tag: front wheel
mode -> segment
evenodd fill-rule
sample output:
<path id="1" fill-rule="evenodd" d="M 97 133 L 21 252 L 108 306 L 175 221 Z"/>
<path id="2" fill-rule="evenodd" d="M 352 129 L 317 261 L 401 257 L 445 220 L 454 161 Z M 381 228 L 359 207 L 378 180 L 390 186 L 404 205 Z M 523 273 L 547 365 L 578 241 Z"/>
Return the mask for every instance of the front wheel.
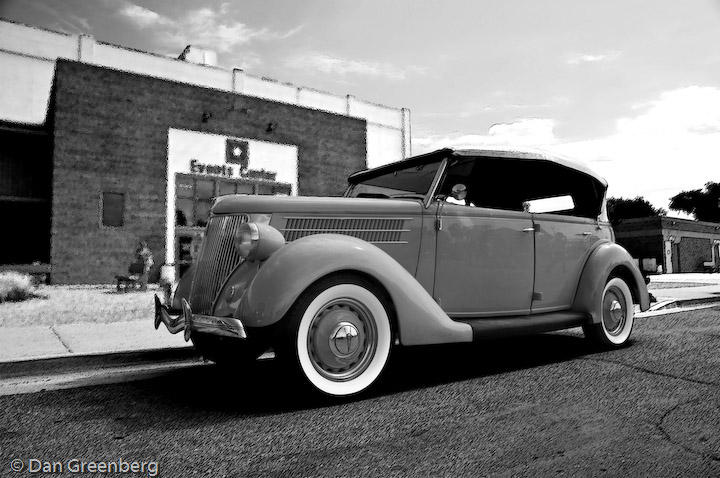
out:
<path id="1" fill-rule="evenodd" d="M 595 344 L 607 348 L 614 348 L 619 347 L 626 343 L 631 333 L 634 321 L 634 312 L 631 292 L 625 281 L 616 277 L 608 281 L 603 291 L 601 306 L 601 323 L 584 325 L 583 330 L 586 337 Z"/>
<path id="2" fill-rule="evenodd" d="M 351 275 L 341 275 L 322 280 L 305 291 L 286 316 L 286 325 L 283 351 L 286 359 L 293 362 L 294 367 L 303 380 L 317 390 L 333 396 L 346 396 L 362 392 L 375 383 L 387 363 L 392 343 L 392 330 L 385 296 L 376 286 L 363 278 Z"/>

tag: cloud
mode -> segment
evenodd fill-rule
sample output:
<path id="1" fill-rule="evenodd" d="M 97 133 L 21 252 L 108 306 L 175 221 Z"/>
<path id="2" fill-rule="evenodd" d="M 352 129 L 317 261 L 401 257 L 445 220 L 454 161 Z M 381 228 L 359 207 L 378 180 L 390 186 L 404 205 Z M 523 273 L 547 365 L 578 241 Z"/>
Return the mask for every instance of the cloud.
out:
<path id="1" fill-rule="evenodd" d="M 681 190 L 701 188 L 705 182 L 719 179 L 716 165 L 720 155 L 720 88 L 693 86 L 663 92 L 656 100 L 648 103 L 643 112 L 633 117 L 617 119 L 615 133 L 609 136 L 586 141 L 561 143 L 554 147 L 557 151 L 571 155 L 588 163 L 609 179 L 611 195 L 631 197 L 642 194 L 656 206 L 667 208 L 669 198 Z"/>
<path id="2" fill-rule="evenodd" d="M 356 74 L 365 76 L 382 77 L 392 80 L 403 80 L 407 78 L 408 74 L 421 74 L 425 72 L 424 68 L 412 65 L 404 68 L 400 68 L 389 63 L 377 62 L 370 62 L 341 58 L 317 52 L 312 52 L 296 56 L 285 61 L 286 66 L 294 68 L 312 68 L 324 73 L 333 74 L 343 76 Z"/>
<path id="3" fill-rule="evenodd" d="M 244 70 L 252 70 L 260 66 L 263 62 L 261 56 L 255 52 L 251 51 L 244 51 L 238 55 L 233 55 L 229 57 L 228 62 L 234 66 L 232 67 L 238 68 Z"/>
<path id="4" fill-rule="evenodd" d="M 492 125 L 486 134 L 444 135 L 429 136 L 413 138 L 413 152 L 422 153 L 445 147 L 464 148 L 468 149 L 503 146 L 542 147 L 554 144 L 558 141 L 554 134 L 555 120 L 546 118 L 525 118 L 509 123 L 500 123 Z"/>
<path id="5" fill-rule="evenodd" d="M 152 28 L 157 31 L 157 38 L 165 45 L 180 49 L 186 44 L 197 44 L 224 53 L 229 52 L 238 47 L 256 40 L 265 41 L 274 41 L 287 39 L 301 31 L 304 26 L 301 25 L 284 32 L 273 31 L 267 28 L 255 28 L 233 19 L 229 4 L 223 3 L 218 10 L 205 7 L 190 10 L 178 18 L 171 18 L 149 9 L 130 2 L 124 2 L 117 13 L 141 29 Z"/>
<path id="6" fill-rule="evenodd" d="M 679 133 L 694 134 L 720 133 L 720 88 L 692 86 L 665 92 L 661 94 L 659 99 L 646 103 L 640 104 L 647 108 L 645 112 L 635 118 L 623 118 L 618 121 L 618 129 L 632 135 L 655 136 L 662 136 Z"/>
<path id="7" fill-rule="evenodd" d="M 125 3 L 118 13 L 123 16 L 136 25 L 141 28 L 146 28 L 161 25 L 174 25 L 173 21 L 166 17 L 161 15 L 154 11 L 138 5 L 130 3 Z"/>
<path id="8" fill-rule="evenodd" d="M 594 63 L 601 62 L 612 61 L 616 59 L 620 56 L 621 52 L 617 51 L 610 51 L 610 52 L 594 54 L 584 53 L 574 54 L 567 58 L 566 63 L 572 65 L 577 65 L 585 63 Z"/>
<path id="9" fill-rule="evenodd" d="M 559 107 L 567 105 L 571 100 L 566 96 L 560 95 L 555 95 L 540 103 L 522 102 L 522 98 L 511 98 L 515 102 L 510 102 L 509 95 L 504 92 L 494 92 L 491 96 L 496 98 L 501 97 L 508 101 L 504 102 L 480 101 L 475 100 L 463 102 L 461 110 L 445 111 L 430 111 L 417 113 L 417 117 L 434 118 L 470 118 L 481 115 L 485 116 L 490 112 L 523 112 L 518 114 L 536 114 L 536 110 L 545 110 Z"/>
<path id="10" fill-rule="evenodd" d="M 551 119 L 524 119 L 510 123 L 500 123 L 492 125 L 489 129 L 489 137 L 497 142 L 502 143 L 520 142 L 524 144 L 534 145 L 541 144 L 553 144 L 556 140 L 554 133 L 555 121 Z"/>
<path id="11" fill-rule="evenodd" d="M 178 43 L 198 43 L 210 48 L 214 48 L 222 52 L 226 52 L 238 46 L 246 44 L 257 38 L 267 34 L 267 29 L 255 29 L 241 22 L 224 22 L 216 12 L 208 8 L 201 8 L 189 12 L 180 20 L 177 28 L 168 33 L 169 40 Z"/>
<path id="12" fill-rule="evenodd" d="M 554 130 L 556 123 L 553 119 L 521 119 L 515 122 L 493 125 L 486 134 L 454 134 L 413 138 L 413 152 L 420 153 L 446 146 L 469 148 L 509 146 L 533 147 L 569 156 L 589 166 L 607 179 L 609 184 L 609 195 L 627 197 L 643 196 L 657 207 L 667 208 L 670 197 L 683 190 L 700 188 L 707 182 L 720 180 L 717 164 L 720 157 L 720 88 L 691 86 L 667 91 L 637 109 L 638 115 L 617 119 L 614 134 L 582 141 L 566 141 L 556 135 Z M 672 211 L 671 215 L 681 215 Z"/>
<path id="13" fill-rule="evenodd" d="M 92 31 L 91 25 L 86 18 L 64 11 L 59 11 L 51 6 L 41 3 L 33 2 L 28 4 L 51 16 L 56 20 L 53 24 L 53 28 L 66 33 L 73 34 L 77 34 L 88 33 Z"/>

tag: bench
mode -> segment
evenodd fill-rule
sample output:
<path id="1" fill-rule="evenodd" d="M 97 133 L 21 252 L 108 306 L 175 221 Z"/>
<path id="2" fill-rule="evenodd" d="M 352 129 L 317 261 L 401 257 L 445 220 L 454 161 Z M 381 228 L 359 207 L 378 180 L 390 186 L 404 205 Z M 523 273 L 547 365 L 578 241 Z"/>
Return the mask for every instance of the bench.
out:
<path id="1" fill-rule="evenodd" d="M 122 275 L 116 275 L 115 278 L 117 282 L 116 288 L 118 292 L 126 292 L 129 290 L 133 290 L 141 287 L 141 283 L 138 275 L 130 275 L 126 276 Z"/>
<path id="2" fill-rule="evenodd" d="M 144 264 L 140 262 L 135 262 L 130 265 L 128 269 L 128 275 L 121 275 L 119 274 L 115 276 L 117 283 L 116 287 L 118 292 L 126 292 L 129 290 L 141 289 L 147 285 L 147 278 L 144 282 L 142 279 L 143 278 Z"/>

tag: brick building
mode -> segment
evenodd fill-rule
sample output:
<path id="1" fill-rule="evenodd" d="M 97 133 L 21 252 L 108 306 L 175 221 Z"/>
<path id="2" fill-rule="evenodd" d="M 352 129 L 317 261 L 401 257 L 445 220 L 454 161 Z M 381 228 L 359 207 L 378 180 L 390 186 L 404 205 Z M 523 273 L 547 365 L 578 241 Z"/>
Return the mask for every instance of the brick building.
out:
<path id="1" fill-rule="evenodd" d="M 655 272 L 658 266 L 662 266 L 662 270 L 667 273 L 692 272 L 705 272 L 720 266 L 720 223 L 710 223 L 662 216 L 623 220 L 619 225 L 614 228 L 617 242 L 627 249 L 633 257 L 639 260 L 639 266 L 649 272 Z"/>
<path id="2" fill-rule="evenodd" d="M 155 277 L 164 264 L 163 274 L 173 276 L 188 264 L 197 248 L 213 197 L 234 193 L 262 194 L 341 195 L 350 172 L 404 158 L 410 154 L 408 110 L 377 105 L 346 96 L 335 95 L 209 65 L 187 62 L 187 58 L 213 58 L 188 47 L 178 60 L 103 43 L 85 35 L 73 36 L 0 21 L 0 210 L 11 224 L 18 224 L 11 234 L 2 234 L 0 267 L 49 273 L 52 283 L 107 283 L 127 269 L 139 240 L 146 240 L 155 255 Z"/>

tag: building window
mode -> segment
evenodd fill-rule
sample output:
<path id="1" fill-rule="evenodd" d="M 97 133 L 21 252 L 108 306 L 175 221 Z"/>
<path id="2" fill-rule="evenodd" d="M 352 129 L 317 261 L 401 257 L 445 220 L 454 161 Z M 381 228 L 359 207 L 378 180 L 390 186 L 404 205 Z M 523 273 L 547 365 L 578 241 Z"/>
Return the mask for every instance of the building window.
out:
<path id="1" fill-rule="evenodd" d="M 125 194 L 121 193 L 103 192 L 101 205 L 102 225 L 112 227 L 119 227 L 123 226 L 124 220 Z"/>
<path id="2" fill-rule="evenodd" d="M 286 183 L 272 182 L 265 182 L 249 179 L 233 179 L 209 177 L 199 177 L 183 174 L 176 174 L 176 226 L 206 227 L 213 201 L 217 197 L 230 194 L 257 194 L 280 195 L 290 195 L 292 191 L 291 185 Z"/>

